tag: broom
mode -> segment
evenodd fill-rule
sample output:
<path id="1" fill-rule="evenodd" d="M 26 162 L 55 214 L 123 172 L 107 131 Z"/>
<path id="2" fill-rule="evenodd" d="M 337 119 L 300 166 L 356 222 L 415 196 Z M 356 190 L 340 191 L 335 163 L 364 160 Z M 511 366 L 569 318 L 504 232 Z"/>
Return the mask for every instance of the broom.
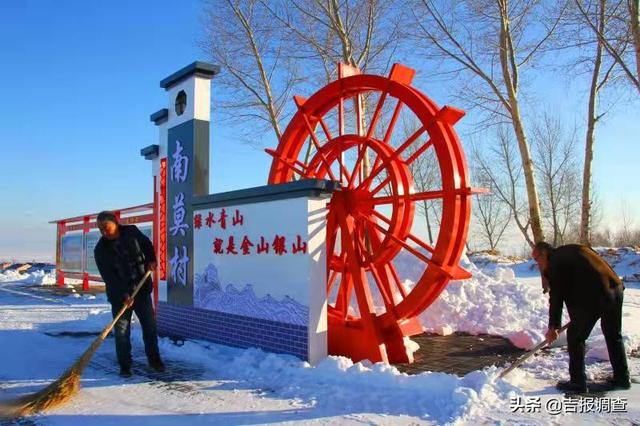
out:
<path id="1" fill-rule="evenodd" d="M 517 367 L 523 363 L 534 354 L 551 343 L 545 339 L 528 352 L 521 357 L 515 361 L 506 369 L 502 371 L 498 377 L 498 379 L 502 379 L 509 373 Z M 570 324 L 571 323 L 567 323 L 558 330 L 559 335 L 567 329 Z"/>
<path id="2" fill-rule="evenodd" d="M 45 388 L 33 394 L 23 396 L 13 401 L 9 401 L 0 403 L 0 418 L 14 418 L 32 414 L 57 407 L 66 403 L 80 390 L 80 377 L 84 369 L 95 352 L 100 346 L 120 318 L 129 307 L 128 303 L 123 306 L 111 322 L 92 343 L 90 346 L 70 368 L 58 379 L 50 384 Z M 147 271 L 134 289 L 131 299 L 134 299 L 144 283 L 150 275 L 152 271 Z"/>

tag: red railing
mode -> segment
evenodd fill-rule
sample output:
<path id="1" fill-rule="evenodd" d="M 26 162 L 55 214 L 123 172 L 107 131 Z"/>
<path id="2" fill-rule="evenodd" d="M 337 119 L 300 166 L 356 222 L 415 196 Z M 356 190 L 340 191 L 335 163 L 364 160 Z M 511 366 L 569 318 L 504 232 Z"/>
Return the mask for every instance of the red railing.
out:
<path id="1" fill-rule="evenodd" d="M 83 290 L 88 290 L 90 281 L 100 282 L 103 279 L 98 275 L 92 274 L 87 269 L 87 234 L 93 229 L 97 229 L 96 219 L 98 212 L 85 215 L 55 220 L 50 222 L 57 224 L 56 247 L 56 282 L 59 287 L 65 286 L 65 278 L 82 279 Z M 157 201 L 155 198 L 154 203 L 150 203 L 121 209 L 113 210 L 122 224 L 139 224 L 148 223 L 152 225 L 154 246 L 157 248 L 157 228 L 154 214 Z M 80 267 L 72 270 L 65 270 L 63 263 L 63 238 L 68 232 L 82 231 L 81 235 L 80 254 Z M 157 278 L 153 284 L 157 285 Z"/>

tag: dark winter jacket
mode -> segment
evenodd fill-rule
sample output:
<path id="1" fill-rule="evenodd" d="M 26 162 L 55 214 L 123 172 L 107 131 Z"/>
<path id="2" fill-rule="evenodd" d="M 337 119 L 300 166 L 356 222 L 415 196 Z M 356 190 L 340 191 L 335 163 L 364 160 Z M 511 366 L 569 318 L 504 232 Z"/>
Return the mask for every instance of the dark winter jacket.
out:
<path id="1" fill-rule="evenodd" d="M 603 311 L 615 303 L 617 293 L 621 292 L 624 288 L 620 279 L 607 262 L 592 249 L 586 246 L 578 245 L 565 245 L 553 250 L 549 256 L 549 262 L 545 275 L 549 281 L 550 289 L 549 328 L 561 328 L 562 311 L 564 302 L 571 318 L 573 314 L 600 316 Z"/>
<path id="2" fill-rule="evenodd" d="M 135 286 L 145 273 L 147 263 L 157 261 L 151 241 L 134 225 L 119 225 L 119 238 L 112 240 L 102 237 L 98 242 L 94 250 L 95 261 L 106 287 L 107 298 L 112 303 L 121 303 L 127 295 L 131 295 Z M 138 294 L 150 294 L 152 290 L 152 281 L 149 277 Z"/>

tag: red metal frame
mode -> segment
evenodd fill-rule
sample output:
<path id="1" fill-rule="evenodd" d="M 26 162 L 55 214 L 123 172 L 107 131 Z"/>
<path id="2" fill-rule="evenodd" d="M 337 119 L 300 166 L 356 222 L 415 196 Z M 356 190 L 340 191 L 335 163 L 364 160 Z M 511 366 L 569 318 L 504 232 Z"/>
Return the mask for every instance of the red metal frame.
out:
<path id="1" fill-rule="evenodd" d="M 60 268 L 62 261 L 62 253 L 61 242 L 62 238 L 66 232 L 66 228 L 65 223 L 67 223 L 64 220 L 57 222 L 56 243 L 56 283 L 59 287 L 64 286 L 64 273 Z"/>
<path id="2" fill-rule="evenodd" d="M 65 278 L 81 279 L 84 291 L 88 291 L 90 281 L 102 281 L 101 276 L 90 275 L 86 270 L 86 265 L 82 265 L 83 272 L 64 271 L 62 268 L 62 255 L 61 244 L 62 238 L 66 233 L 74 231 L 80 231 L 84 234 L 88 233 L 97 226 L 95 222 L 98 213 L 89 214 L 48 222 L 57 224 L 56 241 L 56 283 L 59 287 L 63 287 Z M 151 222 L 154 227 L 154 239 L 155 237 L 155 226 L 154 203 L 150 203 L 141 205 L 120 209 L 114 211 L 120 222 L 124 224 L 145 223 Z M 146 212 L 152 209 L 152 213 L 138 214 L 134 213 Z"/>
<path id="3" fill-rule="evenodd" d="M 319 90 L 308 99 L 293 97 L 298 110 L 287 127 L 276 150 L 266 150 L 274 158 L 269 175 L 269 184 L 283 183 L 300 178 L 321 178 L 340 181 L 343 187 L 335 192 L 327 208 L 327 292 L 336 299 L 328 301 L 329 353 L 350 356 L 353 360 L 368 359 L 375 361 L 412 362 L 412 356 L 405 346 L 404 337 L 423 332 L 416 317 L 433 302 L 451 279 L 469 278 L 470 274 L 458 266 L 468 231 L 471 197 L 477 190 L 470 187 L 464 153 L 452 126 L 464 115 L 463 111 L 447 106 L 441 108 L 410 84 L 416 71 L 396 63 L 388 77 L 360 74 L 356 68 L 340 65 L 338 79 Z M 438 199 L 442 204 L 441 225 L 437 240 L 432 247 L 412 232 L 416 201 Z M 441 189 L 414 193 L 411 164 L 430 150 L 434 152 L 440 169 Z M 425 271 L 411 291 L 403 287 L 393 261 L 401 250 L 406 250 L 424 263 Z M 420 128 L 401 143 L 391 144 L 397 122 L 403 109 L 415 116 Z M 362 128 L 363 114 L 358 99 L 373 94 L 379 97 L 366 128 Z M 355 133 L 345 133 L 347 123 L 345 101 L 354 101 Z M 384 302 L 384 312 L 375 311 L 372 292 L 374 288 Z M 364 155 L 375 158 L 368 177 L 362 174 Z M 316 152 L 308 162 L 301 161 L 308 141 Z M 383 110 L 386 102 L 395 102 L 390 117 L 384 118 Z M 356 159 L 349 167 L 345 162 L 349 153 Z M 330 127 L 337 122 L 337 134 L 332 134 Z"/>

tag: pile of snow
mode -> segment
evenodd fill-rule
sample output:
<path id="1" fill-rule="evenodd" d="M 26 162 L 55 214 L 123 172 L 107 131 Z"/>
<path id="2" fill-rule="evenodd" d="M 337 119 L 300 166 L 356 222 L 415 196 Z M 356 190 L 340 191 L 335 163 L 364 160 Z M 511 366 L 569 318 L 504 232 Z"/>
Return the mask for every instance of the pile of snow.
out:
<path id="1" fill-rule="evenodd" d="M 37 270 L 33 272 L 22 274 L 12 270 L 0 272 L 0 282 L 7 282 L 28 284 L 37 285 L 56 285 L 56 277 L 55 272 L 46 272 L 42 270 Z"/>
<path id="2" fill-rule="evenodd" d="M 467 259 L 463 257 L 461 266 L 474 274 L 472 279 L 460 281 L 452 281 L 433 304 L 419 317 L 426 331 L 441 334 L 449 334 L 453 332 L 464 332 L 472 334 L 488 334 L 504 336 L 519 348 L 529 349 L 542 340 L 546 329 L 548 314 L 548 303 L 547 296 L 543 294 L 540 286 L 518 280 L 510 266 L 497 266 L 493 268 L 493 276 L 487 275 Z"/>
<path id="3" fill-rule="evenodd" d="M 595 250 L 606 259 L 608 263 L 612 266 L 617 274 L 626 282 L 640 282 L 640 249 L 631 247 L 616 248 L 596 247 Z"/>

